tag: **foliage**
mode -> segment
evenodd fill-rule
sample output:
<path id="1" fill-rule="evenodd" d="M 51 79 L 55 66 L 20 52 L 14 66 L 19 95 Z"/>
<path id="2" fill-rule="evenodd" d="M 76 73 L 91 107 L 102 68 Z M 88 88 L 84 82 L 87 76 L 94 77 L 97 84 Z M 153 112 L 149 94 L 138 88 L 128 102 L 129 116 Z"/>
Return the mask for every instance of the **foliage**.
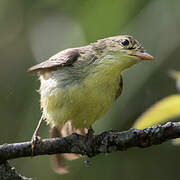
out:
<path id="1" fill-rule="evenodd" d="M 152 125 L 161 124 L 166 122 L 172 120 L 172 119 L 180 116 L 180 96 L 179 94 L 175 94 L 166 97 L 157 102 L 153 105 L 145 112 L 135 121 L 134 127 L 138 129 L 141 129 L 152 126 Z M 179 85 L 180 77 L 180 72 L 175 71 L 171 71 L 171 76 L 176 79 L 177 88 L 179 88 L 178 83 Z M 173 140 L 174 144 L 180 144 L 180 138 L 175 139 L 177 140 Z"/>

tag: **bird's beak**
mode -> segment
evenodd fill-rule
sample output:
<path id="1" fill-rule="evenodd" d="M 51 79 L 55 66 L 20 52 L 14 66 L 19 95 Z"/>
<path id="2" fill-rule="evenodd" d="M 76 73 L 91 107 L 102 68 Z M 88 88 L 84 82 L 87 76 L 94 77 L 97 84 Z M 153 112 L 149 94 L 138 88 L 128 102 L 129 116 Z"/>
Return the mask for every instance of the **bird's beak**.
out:
<path id="1" fill-rule="evenodd" d="M 142 60 L 154 60 L 154 57 L 147 53 L 145 52 L 135 51 L 130 55 L 135 56 L 141 59 Z"/>

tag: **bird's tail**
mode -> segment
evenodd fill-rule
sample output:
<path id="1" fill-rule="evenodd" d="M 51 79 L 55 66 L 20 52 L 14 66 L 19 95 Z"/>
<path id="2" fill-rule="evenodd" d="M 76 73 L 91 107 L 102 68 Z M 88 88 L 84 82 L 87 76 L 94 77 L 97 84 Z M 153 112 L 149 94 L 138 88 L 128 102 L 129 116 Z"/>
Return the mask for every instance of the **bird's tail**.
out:
<path id="1" fill-rule="evenodd" d="M 73 160 L 76 159 L 80 157 L 80 155 L 76 154 L 53 154 L 55 155 L 51 155 L 51 159 L 52 165 L 54 171 L 59 174 L 63 174 L 68 173 L 68 169 L 65 163 L 65 159 L 69 160 Z M 86 135 L 88 133 L 88 129 L 85 128 L 81 130 L 73 128 L 71 123 L 69 120 L 68 122 L 64 124 L 64 126 L 60 129 L 59 129 L 54 126 L 50 127 L 50 131 L 49 133 L 51 138 L 61 137 L 65 137 L 73 133 L 81 134 L 82 135 Z"/>

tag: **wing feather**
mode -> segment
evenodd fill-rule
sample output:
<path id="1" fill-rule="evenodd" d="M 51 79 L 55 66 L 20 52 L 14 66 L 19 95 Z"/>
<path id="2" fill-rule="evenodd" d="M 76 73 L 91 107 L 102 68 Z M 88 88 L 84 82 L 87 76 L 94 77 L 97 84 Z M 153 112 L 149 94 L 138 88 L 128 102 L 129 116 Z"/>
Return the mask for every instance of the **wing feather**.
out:
<path id="1" fill-rule="evenodd" d="M 116 99 L 121 95 L 123 87 L 123 82 L 122 75 L 120 75 L 120 79 L 119 88 L 116 93 L 115 99 Z"/>
<path id="2" fill-rule="evenodd" d="M 80 55 L 79 50 L 77 49 L 71 48 L 73 49 L 68 49 L 60 52 L 53 56 L 48 60 L 36 65 L 31 67 L 31 68 L 28 69 L 28 72 L 34 73 L 32 72 L 38 72 L 42 70 L 48 70 L 59 67 L 67 66 L 72 64 L 77 60 Z"/>

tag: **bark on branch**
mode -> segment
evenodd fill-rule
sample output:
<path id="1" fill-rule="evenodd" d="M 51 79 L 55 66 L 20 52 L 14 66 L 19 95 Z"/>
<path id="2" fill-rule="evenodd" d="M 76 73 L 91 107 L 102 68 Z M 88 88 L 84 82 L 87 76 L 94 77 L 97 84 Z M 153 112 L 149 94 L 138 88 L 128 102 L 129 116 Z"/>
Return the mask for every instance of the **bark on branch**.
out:
<path id="1" fill-rule="evenodd" d="M 28 178 L 19 174 L 15 169 L 15 168 L 10 166 L 8 162 L 3 162 L 5 163 L 0 164 L 0 180 L 33 180 L 32 178 Z"/>
<path id="2" fill-rule="evenodd" d="M 62 153 L 74 153 L 84 155 L 91 157 L 96 155 L 100 153 L 109 153 L 113 151 L 122 151 L 132 147 L 139 147 L 143 148 L 148 147 L 154 145 L 160 144 L 170 139 L 176 138 L 180 137 L 180 122 L 174 123 L 169 122 L 164 125 L 158 125 L 148 128 L 142 130 L 134 129 L 134 128 L 127 131 L 120 132 L 114 130 L 106 131 L 98 135 L 94 135 L 90 133 L 85 136 L 74 134 L 64 138 L 59 138 L 43 139 L 41 143 L 36 144 L 34 152 L 34 156 L 41 155 L 53 154 Z M 23 143 L 5 144 L 0 146 L 0 162 L 3 162 L 7 160 L 16 158 L 32 156 L 31 147 L 31 142 L 21 142 Z"/>

